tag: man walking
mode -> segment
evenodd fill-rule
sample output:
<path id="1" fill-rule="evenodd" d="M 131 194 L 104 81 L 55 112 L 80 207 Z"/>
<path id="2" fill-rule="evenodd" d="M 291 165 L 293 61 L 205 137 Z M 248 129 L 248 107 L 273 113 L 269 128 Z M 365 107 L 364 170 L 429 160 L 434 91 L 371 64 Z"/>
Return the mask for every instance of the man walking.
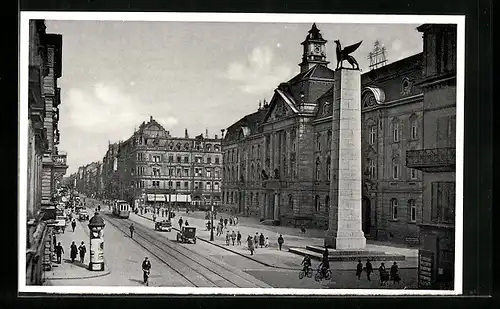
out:
<path id="1" fill-rule="evenodd" d="M 71 223 L 72 230 L 74 233 L 76 226 L 76 221 L 74 218 Z"/>
<path id="2" fill-rule="evenodd" d="M 57 263 L 61 265 L 62 255 L 64 252 L 63 248 L 60 242 L 59 242 L 55 248 L 55 250 L 57 258 Z"/>
<path id="3" fill-rule="evenodd" d="M 71 262 L 73 263 L 77 255 L 78 251 L 78 249 L 74 241 L 73 241 L 70 247 L 70 254 Z"/>
<path id="4" fill-rule="evenodd" d="M 231 236 L 232 244 L 234 247 L 236 238 L 237 237 L 235 232 L 234 231 L 233 229 Z"/>
<path id="5" fill-rule="evenodd" d="M 226 246 L 229 246 L 230 238 L 229 230 L 228 232 L 227 230 L 226 237 Z"/>
<path id="6" fill-rule="evenodd" d="M 240 232 L 241 231 L 238 231 L 237 236 L 237 245 L 241 245 L 241 240 L 242 236 Z"/>
<path id="7" fill-rule="evenodd" d="M 257 249 L 258 245 L 259 238 L 258 233 L 259 232 L 257 232 L 254 237 L 253 239 L 254 243 L 255 250 Z"/>
<path id="8" fill-rule="evenodd" d="M 133 238 L 133 234 L 135 230 L 135 228 L 133 224 L 134 223 L 132 223 L 129 228 L 130 232 L 131 238 Z"/>
<path id="9" fill-rule="evenodd" d="M 358 260 L 358 262 L 356 270 L 356 275 L 358 279 L 359 281 L 363 270 L 363 265 L 361 261 L 362 260 Z"/>
<path id="10" fill-rule="evenodd" d="M 373 271 L 373 267 L 370 261 L 370 259 L 367 259 L 367 261 L 365 267 L 367 273 L 367 277 L 368 281 L 371 281 L 370 276 Z"/>
<path id="11" fill-rule="evenodd" d="M 80 263 L 84 264 L 84 259 L 86 251 L 86 248 L 84 243 L 82 240 L 81 244 L 78 249 L 79 251 L 80 259 Z"/>
<path id="12" fill-rule="evenodd" d="M 180 231 L 182 228 L 183 220 L 181 216 L 178 221 Z"/>
<path id="13" fill-rule="evenodd" d="M 280 234 L 279 238 L 278 236 L 278 242 L 280 252 L 282 250 L 282 246 L 284 242 L 284 239 L 282 235 Z"/>

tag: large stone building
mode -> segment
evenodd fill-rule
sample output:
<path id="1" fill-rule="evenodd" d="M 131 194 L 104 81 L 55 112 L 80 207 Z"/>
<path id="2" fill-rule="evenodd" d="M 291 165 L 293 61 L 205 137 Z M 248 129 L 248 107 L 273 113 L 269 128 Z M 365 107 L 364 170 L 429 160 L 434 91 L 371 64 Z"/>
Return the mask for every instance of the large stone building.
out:
<path id="1" fill-rule="evenodd" d="M 258 217 L 265 223 L 299 226 L 303 224 L 310 227 L 327 229 L 330 203 L 330 181 L 336 179 L 331 166 L 335 154 L 331 153 L 332 137 L 332 112 L 334 71 L 329 68 L 325 52 L 326 41 L 314 24 L 304 40 L 300 73 L 276 88 L 270 102 L 260 106 L 257 111 L 244 117 L 229 127 L 222 143 L 223 161 L 223 210 Z M 424 98 L 429 95 L 421 84 L 423 68 L 429 61 L 429 55 L 424 52 L 392 63 L 362 74 L 362 157 L 364 175 L 362 212 L 363 216 L 363 230 L 368 238 L 403 241 L 419 237 L 419 226 L 425 213 L 422 198 L 422 172 L 410 166 L 405 166 L 405 152 L 424 148 Z M 442 104 L 454 106 L 456 98 L 451 94 L 442 97 Z M 427 136 L 436 135 L 430 128 Z"/>
<path id="2" fill-rule="evenodd" d="M 406 166 L 419 170 L 422 174 L 423 191 L 422 216 L 419 225 L 423 247 L 432 253 L 432 259 L 435 266 L 432 270 L 433 281 L 448 288 L 453 288 L 455 248 L 455 184 L 456 178 L 455 174 L 456 120 L 456 73 L 457 63 L 456 54 L 457 31 L 456 26 L 423 24 L 417 30 L 423 33 L 424 44 L 422 74 L 417 84 L 423 91 L 423 103 L 421 111 L 423 122 L 422 143 L 420 149 L 416 149 L 406 152 Z"/>
<path id="3" fill-rule="evenodd" d="M 58 124 L 59 118 L 58 106 L 61 102 L 60 90 L 57 86 L 57 80 L 62 74 L 62 36 L 57 34 L 46 34 L 45 20 L 29 20 L 29 27 L 28 116 L 27 179 L 27 199 L 26 203 L 27 219 L 27 234 L 26 245 L 27 249 L 26 284 L 41 284 L 42 268 L 50 266 L 50 244 L 46 245 L 45 241 L 50 237 L 50 230 L 44 222 L 51 217 L 46 215 L 47 208 L 54 205 L 53 197 L 56 191 L 56 184 L 61 180 L 67 169 L 66 160 L 66 153 L 58 152 L 59 136 Z"/>
<path id="4" fill-rule="evenodd" d="M 187 130 L 184 137 L 173 137 L 155 120 L 151 117 L 149 122 L 143 122 L 128 140 L 110 144 L 100 166 L 96 163 L 95 172 L 90 173 L 93 180 L 83 183 L 77 190 L 88 195 L 97 194 L 102 186 L 104 198 L 128 200 L 134 206 L 145 206 L 192 205 L 207 209 L 212 202 L 216 205 L 220 205 L 221 177 L 222 158 L 221 153 L 221 139 L 216 134 L 214 138 L 209 138 L 207 133 L 193 138 L 189 137 Z M 85 174 L 89 174 L 89 170 L 85 168 Z"/>

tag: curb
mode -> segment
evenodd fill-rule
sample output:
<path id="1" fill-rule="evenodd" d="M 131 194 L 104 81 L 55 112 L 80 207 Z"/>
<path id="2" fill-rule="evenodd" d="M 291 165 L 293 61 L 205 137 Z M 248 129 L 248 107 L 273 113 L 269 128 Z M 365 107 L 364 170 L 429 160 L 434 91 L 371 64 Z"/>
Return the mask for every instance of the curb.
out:
<path id="1" fill-rule="evenodd" d="M 278 269 L 291 270 L 299 271 L 303 269 L 301 268 L 297 268 L 283 267 L 270 264 L 263 262 L 246 255 L 239 252 L 234 251 L 223 246 L 215 243 L 213 243 L 208 240 L 201 238 L 197 235 L 196 238 L 204 242 L 220 248 L 238 255 L 258 263 L 267 267 Z M 356 271 L 356 267 L 351 269 L 338 269 L 337 271 Z M 418 267 L 416 266 L 414 267 L 399 267 L 400 271 L 402 269 L 417 269 Z M 154 221 L 150 218 L 146 217 L 142 215 L 136 214 L 141 217 L 142 217 L 151 221 Z M 172 226 L 173 231 L 174 230 L 178 231 L 180 230 Z"/>

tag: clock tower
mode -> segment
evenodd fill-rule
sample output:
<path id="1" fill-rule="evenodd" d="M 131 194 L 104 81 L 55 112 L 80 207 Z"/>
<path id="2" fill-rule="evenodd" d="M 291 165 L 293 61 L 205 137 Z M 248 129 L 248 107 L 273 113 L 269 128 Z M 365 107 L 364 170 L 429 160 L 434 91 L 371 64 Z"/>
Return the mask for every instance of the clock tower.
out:
<path id="1" fill-rule="evenodd" d="M 319 29 L 317 28 L 315 22 L 309 31 L 304 42 L 300 43 L 303 45 L 303 50 L 302 61 L 299 65 L 301 68 L 301 73 L 306 71 L 317 64 L 327 66 L 329 62 L 326 59 L 326 53 L 325 49 L 327 40 L 323 39 Z"/>

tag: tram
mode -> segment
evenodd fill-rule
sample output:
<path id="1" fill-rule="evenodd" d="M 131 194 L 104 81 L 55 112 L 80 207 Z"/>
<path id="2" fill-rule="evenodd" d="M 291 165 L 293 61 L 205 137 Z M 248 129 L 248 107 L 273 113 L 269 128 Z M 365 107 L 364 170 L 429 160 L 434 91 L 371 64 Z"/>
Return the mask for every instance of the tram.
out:
<path id="1" fill-rule="evenodd" d="M 130 212 L 130 206 L 128 202 L 121 200 L 115 200 L 113 204 L 113 214 L 121 218 L 129 218 Z"/>

